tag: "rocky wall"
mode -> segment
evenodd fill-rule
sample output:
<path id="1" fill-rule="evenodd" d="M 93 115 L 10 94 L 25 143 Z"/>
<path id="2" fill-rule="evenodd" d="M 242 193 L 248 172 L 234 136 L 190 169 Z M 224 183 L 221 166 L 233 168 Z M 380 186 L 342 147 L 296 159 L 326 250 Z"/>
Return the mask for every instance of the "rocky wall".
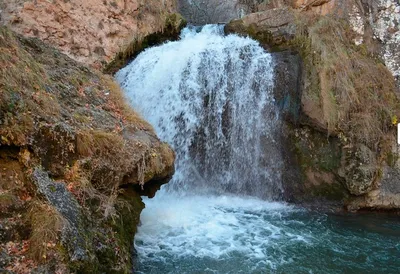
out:
<path id="1" fill-rule="evenodd" d="M 272 52 L 285 51 L 284 55 L 297 55 L 301 57 L 301 74 L 298 73 L 299 61 L 294 61 L 290 66 L 280 57 L 276 60 L 277 68 L 276 84 L 278 89 L 277 102 L 290 107 L 282 109 L 286 121 L 283 133 L 287 172 L 283 179 L 286 190 L 286 199 L 295 202 L 327 205 L 346 206 L 350 211 L 362 208 L 375 209 L 400 209 L 399 181 L 397 177 L 398 165 L 398 147 L 395 142 L 396 138 L 396 124 L 400 109 L 396 80 L 396 72 L 392 64 L 399 52 L 389 41 L 396 32 L 395 28 L 390 31 L 382 27 L 386 41 L 380 40 L 376 33 L 375 25 L 379 23 L 379 14 L 385 14 L 386 25 L 397 25 L 389 18 L 397 18 L 396 4 L 385 0 L 385 5 L 377 9 L 376 17 L 371 17 L 371 10 L 366 12 L 366 7 L 371 7 L 371 2 L 333 1 L 292 1 L 289 5 L 274 3 L 276 8 L 267 7 L 261 11 L 230 22 L 225 28 L 226 33 L 237 33 L 251 36 Z M 391 46 L 391 61 L 385 60 L 384 53 Z M 290 77 L 301 77 L 294 80 Z M 365 27 L 363 22 L 369 22 Z"/>
<path id="2" fill-rule="evenodd" d="M 116 54 L 127 46 L 134 40 L 152 33 L 162 31 L 167 15 L 176 12 L 176 4 L 174 0 L 157 1 L 153 0 L 90 0 L 85 1 L 77 0 L 66 1 L 62 0 L 51 1 L 41 0 L 27 1 L 1 0 L 0 5 L 0 24 L 8 25 L 14 31 L 28 37 L 37 37 L 59 49 L 70 57 L 76 60 L 96 68 L 101 69 L 114 58 Z"/>

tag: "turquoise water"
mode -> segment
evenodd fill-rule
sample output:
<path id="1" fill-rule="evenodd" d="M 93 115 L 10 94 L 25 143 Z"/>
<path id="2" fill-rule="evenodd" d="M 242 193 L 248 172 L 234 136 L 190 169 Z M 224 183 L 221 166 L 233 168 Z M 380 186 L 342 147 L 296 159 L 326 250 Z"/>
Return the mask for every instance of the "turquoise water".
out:
<path id="1" fill-rule="evenodd" d="M 168 194 L 162 195 L 152 200 L 146 200 L 146 208 L 142 214 L 142 222 L 135 240 L 135 246 L 138 252 L 138 260 L 137 273 L 400 273 L 400 216 L 368 213 L 348 214 L 325 214 L 296 207 L 281 203 L 272 203 L 255 199 L 230 196 L 192 197 L 184 197 Z"/>
<path id="2" fill-rule="evenodd" d="M 273 96 L 274 76 L 274 60 L 255 40 L 234 35 L 225 36 L 221 25 L 208 25 L 201 28 L 189 27 L 182 31 L 180 40 L 147 49 L 116 75 L 132 106 L 153 125 L 159 137 L 173 147 L 176 153 L 175 174 L 170 183 L 151 200 L 145 200 L 146 207 L 141 216 L 141 224 L 135 238 L 135 245 L 137 252 L 137 273 L 372 273 L 400 273 L 400 222 L 397 216 L 373 214 L 325 214 L 277 202 L 268 202 L 264 200 L 279 200 L 283 191 L 281 175 L 285 172 L 281 153 L 284 145 L 280 143 L 281 119 Z M 244 193 L 261 199 L 239 196 Z"/>

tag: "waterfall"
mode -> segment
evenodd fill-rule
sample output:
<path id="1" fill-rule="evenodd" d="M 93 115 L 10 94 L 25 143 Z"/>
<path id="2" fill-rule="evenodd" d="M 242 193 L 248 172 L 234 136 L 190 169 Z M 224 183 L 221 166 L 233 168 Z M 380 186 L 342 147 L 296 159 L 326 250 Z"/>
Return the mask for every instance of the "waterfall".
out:
<path id="1" fill-rule="evenodd" d="M 222 25 L 207 25 L 203 27 L 190 27 L 183 30 L 180 41 L 167 43 L 161 46 L 148 49 L 128 65 L 117 73 L 116 77 L 125 91 L 133 107 L 153 125 L 160 138 L 172 145 L 177 154 L 176 167 L 176 174 L 167 187 L 176 191 L 204 193 L 238 193 L 270 199 L 279 197 L 281 191 L 280 176 L 281 164 L 279 143 L 276 137 L 279 130 L 279 114 L 272 95 L 273 81 L 273 62 L 270 54 L 264 51 L 256 41 L 234 35 L 224 36 Z"/>
<path id="2" fill-rule="evenodd" d="M 187 28 L 183 30 L 180 41 L 167 43 L 158 47 L 147 49 L 116 75 L 134 108 L 139 112 L 153 125 L 159 136 L 173 146 L 177 154 L 175 175 L 171 182 L 163 187 L 153 199 L 143 198 L 146 206 L 141 215 L 141 224 L 135 237 L 138 263 L 135 273 L 364 273 L 397 273 L 400 268 L 398 257 L 400 249 L 400 225 L 397 220 L 369 219 L 323 214 L 276 201 L 281 196 L 282 148 L 278 138 L 281 131 L 280 119 L 272 94 L 274 65 L 270 55 L 263 50 L 256 41 L 234 35 L 224 36 L 222 26 L 210 25 L 201 28 Z"/>

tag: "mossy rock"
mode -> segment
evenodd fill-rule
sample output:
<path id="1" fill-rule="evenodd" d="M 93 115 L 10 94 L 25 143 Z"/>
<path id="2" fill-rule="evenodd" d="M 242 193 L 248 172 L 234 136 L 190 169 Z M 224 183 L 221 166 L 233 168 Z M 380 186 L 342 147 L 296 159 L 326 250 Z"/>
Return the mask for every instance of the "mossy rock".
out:
<path id="1" fill-rule="evenodd" d="M 299 167 L 299 174 L 295 179 L 285 183 L 284 187 L 288 194 L 288 199 L 293 202 L 300 203 L 308 203 L 325 205 L 330 204 L 334 206 L 341 206 L 348 197 L 349 193 L 344 185 L 343 179 L 338 174 L 338 170 L 341 166 L 342 152 L 340 140 L 335 137 L 329 137 L 311 127 L 305 126 L 301 126 L 296 128 L 292 125 L 288 130 L 288 140 L 287 144 L 293 158 L 291 164 Z"/>

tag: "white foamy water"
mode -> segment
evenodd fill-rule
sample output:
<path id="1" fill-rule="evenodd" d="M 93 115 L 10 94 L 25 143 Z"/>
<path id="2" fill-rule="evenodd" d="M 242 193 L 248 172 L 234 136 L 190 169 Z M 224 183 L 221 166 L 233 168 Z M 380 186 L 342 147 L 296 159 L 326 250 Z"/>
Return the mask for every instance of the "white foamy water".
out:
<path id="1" fill-rule="evenodd" d="M 121 84 L 132 104 L 155 128 L 159 136 L 173 146 L 177 154 L 175 176 L 168 186 L 176 191 L 181 191 L 247 194 L 265 198 L 275 198 L 281 194 L 280 179 L 281 165 L 279 143 L 276 139 L 276 133 L 279 128 L 279 114 L 272 95 L 273 79 L 273 65 L 271 55 L 263 50 L 256 41 L 234 35 L 224 36 L 222 26 L 208 25 L 199 30 L 195 28 L 186 28 L 182 33 L 180 41 L 167 43 L 161 46 L 148 49 L 137 57 L 132 63 L 118 72 L 116 77 Z"/>
<path id="2" fill-rule="evenodd" d="M 297 242 L 307 243 L 307 238 L 312 235 L 299 235 L 294 231 L 285 231 L 280 220 L 291 212 L 299 211 L 292 207 L 281 203 L 268 202 L 249 197 L 225 196 L 184 196 L 168 193 L 162 193 L 155 199 L 145 199 L 146 207 L 141 216 L 141 224 L 135 238 L 135 246 L 141 259 L 145 258 L 147 264 L 151 259 L 156 266 L 161 262 L 168 265 L 175 259 L 179 260 L 200 261 L 212 260 L 214 264 L 220 260 L 226 260 L 240 256 L 247 269 L 265 267 L 274 268 L 277 263 L 273 253 L 269 253 L 272 247 L 279 248 L 278 244 L 286 241 L 286 244 Z"/>
<path id="3" fill-rule="evenodd" d="M 278 113 L 272 95 L 273 79 L 273 64 L 270 54 L 266 53 L 255 41 L 233 35 L 223 36 L 221 26 L 206 26 L 201 29 L 189 28 L 182 31 L 182 40 L 146 50 L 125 68 L 118 72 L 117 77 L 132 104 L 155 128 L 159 136 L 173 146 L 177 154 L 175 175 L 171 182 L 160 190 L 154 199 L 145 199 L 146 207 L 141 214 L 141 224 L 135 237 L 138 264 L 137 273 L 342 273 L 397 273 L 400 268 L 400 239 L 398 222 L 374 217 L 362 217 L 352 222 L 345 216 L 315 213 L 284 204 L 259 199 L 279 199 L 281 193 L 280 180 L 282 171 L 279 139 L 277 135 L 280 126 Z"/>
<path id="4" fill-rule="evenodd" d="M 157 194 L 155 199 L 145 199 L 146 207 L 141 216 L 141 224 L 135 237 L 135 244 L 138 254 L 138 273 L 244 273 L 356 273 L 363 274 L 390 273 L 397 274 L 400 264 L 398 257 L 400 253 L 400 224 L 396 216 L 389 218 L 379 215 L 328 215 L 297 208 L 283 203 L 269 202 L 249 197 L 227 196 L 184 196 L 168 192 L 162 192 Z"/>

